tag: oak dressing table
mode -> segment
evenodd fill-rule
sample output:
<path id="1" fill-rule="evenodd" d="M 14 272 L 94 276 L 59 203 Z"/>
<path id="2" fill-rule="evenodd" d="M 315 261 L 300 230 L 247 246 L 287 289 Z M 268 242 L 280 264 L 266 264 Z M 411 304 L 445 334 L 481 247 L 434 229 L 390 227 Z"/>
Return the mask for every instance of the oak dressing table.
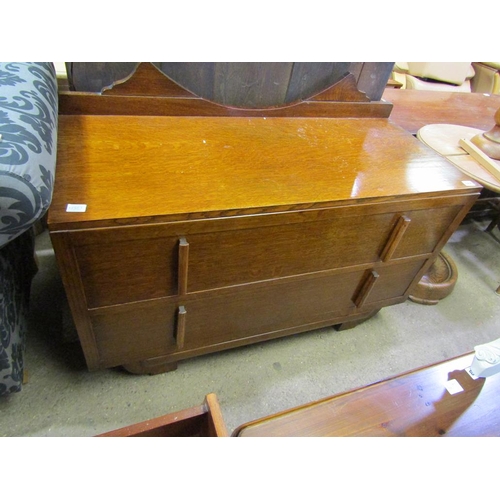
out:
<path id="1" fill-rule="evenodd" d="M 382 101 L 370 102 L 348 76 L 314 97 L 280 108 L 240 109 L 223 106 L 200 98 L 180 86 L 148 64 L 141 63 L 131 77 L 100 94 L 61 92 L 56 182 L 48 223 L 53 245 L 73 317 L 89 370 L 121 366 L 134 373 L 158 373 L 174 369 L 179 360 L 332 325 L 346 329 L 375 314 L 380 308 L 405 301 L 413 284 L 420 280 L 479 195 L 481 186 L 388 119 L 393 105 Z M 154 95 L 144 95 L 144 80 L 154 88 Z"/>

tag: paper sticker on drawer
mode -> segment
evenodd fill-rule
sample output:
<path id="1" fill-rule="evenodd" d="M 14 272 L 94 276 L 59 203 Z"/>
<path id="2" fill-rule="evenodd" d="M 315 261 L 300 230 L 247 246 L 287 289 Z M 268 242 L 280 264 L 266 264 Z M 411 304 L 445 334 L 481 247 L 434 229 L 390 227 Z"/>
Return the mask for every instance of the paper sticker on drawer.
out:
<path id="1" fill-rule="evenodd" d="M 67 204 L 66 212 L 86 212 L 87 206 L 86 204 Z"/>

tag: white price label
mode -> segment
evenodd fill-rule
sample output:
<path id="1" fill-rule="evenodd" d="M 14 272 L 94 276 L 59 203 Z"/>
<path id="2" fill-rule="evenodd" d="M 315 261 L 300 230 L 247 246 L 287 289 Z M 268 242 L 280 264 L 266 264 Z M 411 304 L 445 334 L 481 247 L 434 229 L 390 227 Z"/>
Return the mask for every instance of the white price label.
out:
<path id="1" fill-rule="evenodd" d="M 445 386 L 448 392 L 452 395 L 463 391 L 464 390 L 458 381 L 454 379 L 451 379 L 445 383 Z"/>
<path id="2" fill-rule="evenodd" d="M 87 206 L 86 204 L 68 204 L 66 210 L 68 212 L 86 212 Z"/>

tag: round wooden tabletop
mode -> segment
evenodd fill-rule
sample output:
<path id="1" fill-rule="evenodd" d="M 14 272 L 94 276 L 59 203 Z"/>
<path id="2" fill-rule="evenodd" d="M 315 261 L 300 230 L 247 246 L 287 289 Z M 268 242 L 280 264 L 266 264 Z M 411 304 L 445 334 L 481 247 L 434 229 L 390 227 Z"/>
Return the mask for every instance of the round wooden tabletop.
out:
<path id="1" fill-rule="evenodd" d="M 500 192 L 500 181 L 473 158 L 463 149 L 459 145 L 459 139 L 465 139 L 469 140 L 476 135 L 485 131 L 475 128 L 449 124 L 431 124 L 423 127 L 418 131 L 417 136 L 419 140 L 441 155 L 445 157 L 460 170 L 487 188 L 496 192 Z"/>

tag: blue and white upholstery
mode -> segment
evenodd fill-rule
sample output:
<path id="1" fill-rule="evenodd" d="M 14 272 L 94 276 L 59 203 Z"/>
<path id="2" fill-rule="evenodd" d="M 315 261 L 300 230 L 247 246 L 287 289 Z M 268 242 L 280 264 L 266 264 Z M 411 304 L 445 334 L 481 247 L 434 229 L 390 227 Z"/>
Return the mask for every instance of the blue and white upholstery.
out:
<path id="1" fill-rule="evenodd" d="M 46 213 L 52 198 L 56 159 L 58 106 L 57 81 L 53 63 L 0 62 L 0 396 L 20 391 L 23 377 L 23 360 L 26 330 L 27 312 L 31 280 L 36 269 L 33 250 L 33 225 Z"/>

